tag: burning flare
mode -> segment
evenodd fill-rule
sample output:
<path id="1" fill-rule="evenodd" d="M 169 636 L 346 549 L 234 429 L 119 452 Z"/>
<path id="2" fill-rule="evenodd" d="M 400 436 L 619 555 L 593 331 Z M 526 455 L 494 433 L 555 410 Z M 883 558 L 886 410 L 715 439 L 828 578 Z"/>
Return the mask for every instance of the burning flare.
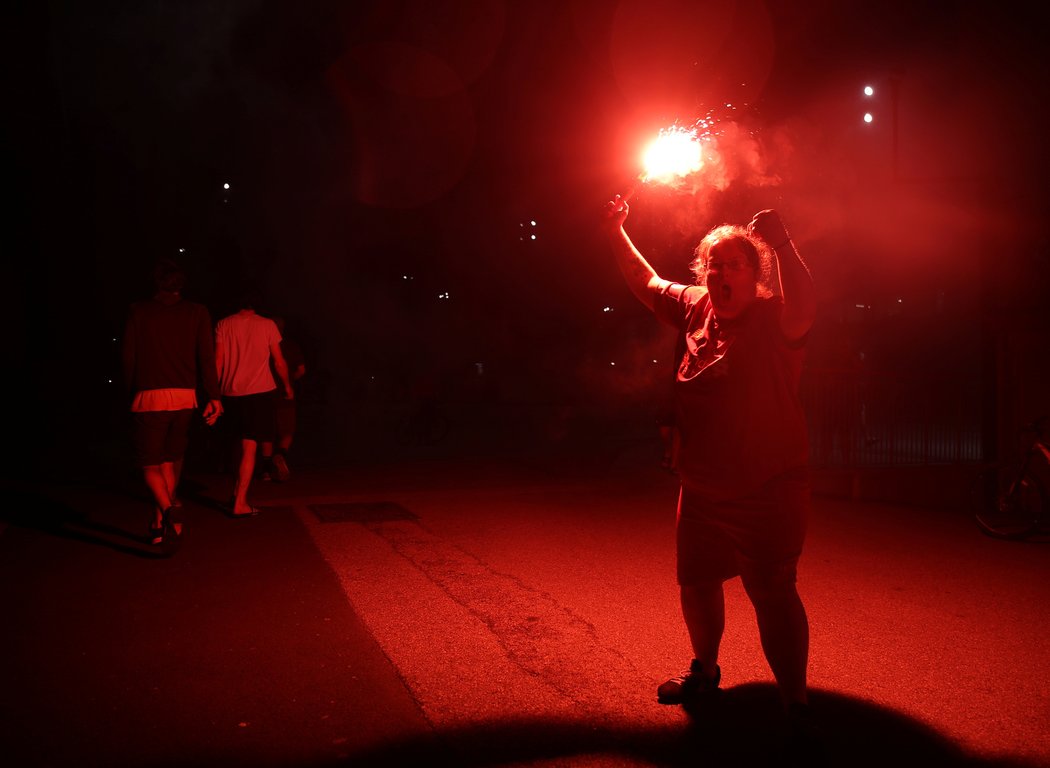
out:
<path id="1" fill-rule="evenodd" d="M 686 128 L 678 126 L 671 126 L 660 131 L 656 139 L 651 142 L 644 152 L 643 159 L 644 171 L 641 178 L 643 182 L 655 181 L 661 183 L 670 183 L 677 178 L 681 178 L 700 170 L 703 165 L 703 159 L 700 142 L 695 128 Z"/>

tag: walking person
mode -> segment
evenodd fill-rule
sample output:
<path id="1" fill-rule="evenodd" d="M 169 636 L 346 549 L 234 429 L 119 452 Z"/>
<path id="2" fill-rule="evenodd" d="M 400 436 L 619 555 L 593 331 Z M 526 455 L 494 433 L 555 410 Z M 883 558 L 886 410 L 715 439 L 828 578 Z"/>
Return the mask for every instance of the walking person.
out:
<path id="1" fill-rule="evenodd" d="M 154 502 L 149 528 L 149 543 L 163 548 L 166 554 L 172 554 L 180 543 L 183 527 L 180 513 L 181 505 L 177 493 L 193 412 L 198 407 L 197 390 L 202 389 L 208 399 L 201 415 L 210 427 L 223 412 L 216 372 L 211 317 L 204 305 L 184 299 L 182 293 L 186 280 L 184 270 L 173 260 L 161 259 L 154 269 L 155 294 L 150 299 L 134 303 L 130 308 L 122 342 L 122 365 L 125 382 L 130 392 L 135 457 Z"/>
<path id="2" fill-rule="evenodd" d="M 230 512 L 235 518 L 256 515 L 259 511 L 249 503 L 247 496 L 255 470 L 258 447 L 261 442 L 273 442 L 276 435 L 276 410 L 279 397 L 295 399 L 286 362 L 281 351 L 281 335 L 274 321 L 256 313 L 261 297 L 253 288 L 241 293 L 237 312 L 220 320 L 215 329 L 215 360 L 224 405 L 238 448 L 235 486 L 230 505 Z M 281 385 L 280 394 L 271 367 L 271 361 Z"/>
<path id="3" fill-rule="evenodd" d="M 758 212 L 747 226 L 721 225 L 711 229 L 697 246 L 691 266 L 697 282 L 689 286 L 661 278 L 634 245 L 624 228 L 630 206 L 618 195 L 604 207 L 605 230 L 623 276 L 636 298 L 685 337 L 675 377 L 675 423 L 680 433 L 677 466 L 680 482 L 676 532 L 677 575 L 682 611 L 694 655 L 688 669 L 657 687 L 658 702 L 693 707 L 713 703 L 720 683 L 719 649 L 725 627 L 724 582 L 738 575 L 755 610 L 762 647 L 776 682 L 794 744 L 812 744 L 807 689 L 809 627 L 806 613 L 796 588 L 796 571 L 805 536 L 810 500 L 807 426 L 798 394 L 804 345 L 817 311 L 813 282 L 779 215 L 770 209 Z M 774 277 L 779 276 L 780 296 L 774 293 Z"/>
<path id="4" fill-rule="evenodd" d="M 261 444 L 260 449 L 265 467 L 262 478 L 284 482 L 290 478 L 290 468 L 287 460 L 295 434 L 297 420 L 296 399 L 284 397 L 278 400 L 276 411 L 276 442 L 266 440 Z M 305 361 L 300 345 L 286 334 L 286 321 L 282 316 L 274 315 L 273 319 L 282 337 L 280 344 L 282 354 L 285 360 L 293 387 L 306 373 Z M 273 372 L 275 377 L 280 378 L 274 368 Z M 275 368 L 272 358 L 270 367 Z"/>

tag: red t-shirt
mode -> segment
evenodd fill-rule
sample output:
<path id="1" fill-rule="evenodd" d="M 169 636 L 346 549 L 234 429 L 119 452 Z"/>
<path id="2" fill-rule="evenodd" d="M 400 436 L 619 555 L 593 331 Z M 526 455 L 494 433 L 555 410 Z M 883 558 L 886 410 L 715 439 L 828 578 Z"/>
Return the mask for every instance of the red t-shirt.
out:
<path id="1" fill-rule="evenodd" d="M 798 394 L 805 341 L 789 343 L 780 330 L 779 319 L 783 304 L 781 297 L 759 298 L 737 319 L 717 321 L 705 287 L 671 284 L 654 297 L 656 316 L 685 333 L 685 351 L 678 363 L 675 386 L 676 422 L 680 432 L 679 474 L 683 484 L 714 499 L 736 498 L 748 494 L 776 475 L 808 464 L 808 435 L 804 412 Z"/>

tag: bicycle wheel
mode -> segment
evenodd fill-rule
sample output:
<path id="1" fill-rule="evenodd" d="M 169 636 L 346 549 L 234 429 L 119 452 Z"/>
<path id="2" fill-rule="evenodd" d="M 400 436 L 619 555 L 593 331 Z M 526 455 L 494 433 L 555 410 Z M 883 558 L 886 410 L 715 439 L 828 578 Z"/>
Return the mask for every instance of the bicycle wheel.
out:
<path id="1" fill-rule="evenodd" d="M 1039 529 L 1046 509 L 1047 501 L 1045 492 L 1038 480 L 1026 472 L 1017 478 L 1017 468 L 995 467 L 984 471 L 978 476 L 974 489 L 975 519 L 982 531 L 992 537 L 1004 539 L 1022 539 L 1034 533 Z"/>

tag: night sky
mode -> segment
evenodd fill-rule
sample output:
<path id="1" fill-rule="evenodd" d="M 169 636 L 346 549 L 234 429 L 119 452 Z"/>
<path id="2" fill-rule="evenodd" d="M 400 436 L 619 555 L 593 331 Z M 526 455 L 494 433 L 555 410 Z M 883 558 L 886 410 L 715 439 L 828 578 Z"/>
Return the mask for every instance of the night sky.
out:
<path id="1" fill-rule="evenodd" d="M 664 126 L 717 118 L 724 163 L 718 182 L 681 189 L 638 187 L 627 229 L 660 272 L 684 280 L 690 249 L 711 225 L 773 206 L 783 213 L 818 281 L 825 330 L 853 321 L 868 338 L 908 338 L 875 359 L 888 369 L 927 364 L 973 372 L 975 341 L 991 329 L 1017 328 L 1024 381 L 1046 371 L 1031 350 L 1045 338 L 1048 271 L 1045 133 L 1047 86 L 1042 24 L 1020 3 L 945 3 L 921 12 L 915 3 L 802 2 L 540 1 L 225 2 L 26 2 L 15 18 L 9 134 L 16 205 L 6 260 L 15 277 L 6 326 L 14 331 L 8 403 L 26 403 L 54 434 L 107 429 L 108 414 L 123 407 L 114 355 L 127 307 L 150 292 L 150 266 L 158 256 L 179 254 L 191 275 L 187 295 L 208 304 L 216 320 L 230 311 L 237 285 L 254 280 L 306 349 L 319 389 L 313 393 L 338 420 L 371 390 L 413 386 L 422 377 L 459 392 L 483 366 L 490 395 L 512 403 L 648 391 L 667 373 L 640 364 L 669 352 L 667 337 L 626 292 L 598 230 L 598 209 L 611 195 L 635 184 L 643 144 Z M 870 82 L 878 90 L 866 104 L 860 89 Z M 871 126 L 859 119 L 865 108 L 877 114 Z"/>

